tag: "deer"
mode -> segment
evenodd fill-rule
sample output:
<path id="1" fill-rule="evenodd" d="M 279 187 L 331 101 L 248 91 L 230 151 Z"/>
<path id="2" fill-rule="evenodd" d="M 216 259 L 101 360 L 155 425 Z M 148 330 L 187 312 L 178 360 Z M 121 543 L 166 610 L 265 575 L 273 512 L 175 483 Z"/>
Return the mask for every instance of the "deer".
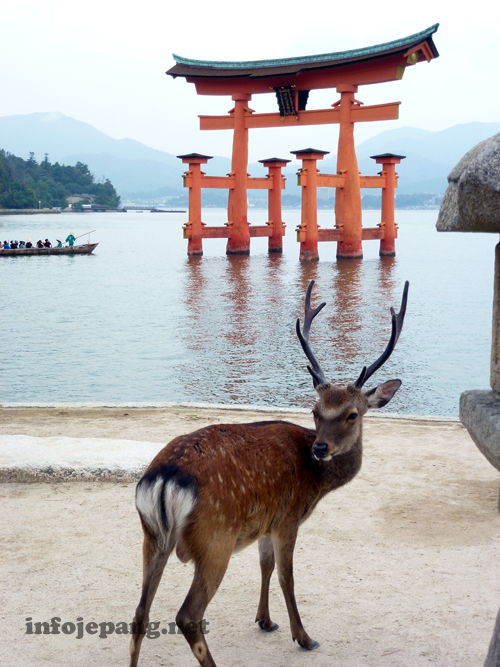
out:
<path id="1" fill-rule="evenodd" d="M 366 391 L 361 388 L 392 354 L 401 332 L 406 310 L 409 282 L 405 283 L 399 313 L 390 308 L 392 328 L 390 339 L 382 355 L 368 367 L 364 366 L 357 380 L 342 387 L 328 381 L 309 345 L 310 326 L 326 303 L 311 307 L 312 280 L 306 290 L 304 326 L 301 330 L 299 318 L 295 327 L 300 344 L 309 362 L 308 369 L 318 396 L 312 412 L 315 428 L 307 428 L 285 421 L 268 421 L 240 424 L 215 424 L 175 438 L 157 454 L 138 483 L 136 489 L 136 504 L 143 530 L 143 580 L 141 596 L 135 613 L 130 649 L 130 667 L 137 667 L 141 644 L 147 630 L 150 609 L 165 567 L 174 549 L 181 562 L 194 561 L 194 574 L 190 589 L 176 617 L 176 623 L 201 667 L 217 667 L 207 645 L 203 622 L 205 610 L 222 582 L 232 554 L 257 541 L 261 572 L 261 587 L 255 622 L 265 632 L 275 632 L 279 626 L 271 620 L 269 605 L 270 580 L 276 566 L 289 617 L 292 639 L 305 649 L 316 649 L 320 644 L 309 636 L 302 624 L 294 595 L 293 554 L 299 528 L 326 494 L 350 482 L 360 470 L 362 459 L 362 421 L 367 410 L 386 406 L 401 385 L 401 379 L 392 379 Z"/>

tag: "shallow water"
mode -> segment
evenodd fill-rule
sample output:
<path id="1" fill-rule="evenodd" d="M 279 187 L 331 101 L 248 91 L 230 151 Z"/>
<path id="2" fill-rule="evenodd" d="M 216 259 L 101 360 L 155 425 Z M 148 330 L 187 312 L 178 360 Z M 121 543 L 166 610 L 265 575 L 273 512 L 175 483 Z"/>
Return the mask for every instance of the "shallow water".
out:
<path id="1" fill-rule="evenodd" d="M 295 332 L 295 319 L 303 314 L 303 300 L 308 281 L 316 280 L 312 302 L 327 301 L 327 306 L 314 322 L 310 343 L 327 376 L 339 382 L 354 380 L 363 366 L 378 357 L 390 336 L 389 306 L 399 307 L 404 280 L 410 280 L 410 294 L 404 329 L 393 356 L 372 381 L 401 377 L 404 384 L 385 411 L 415 414 L 458 415 L 459 394 L 465 389 L 489 389 L 494 249 L 496 234 L 438 234 L 435 230 L 436 211 L 398 211 L 397 258 L 378 258 L 378 241 L 364 242 L 364 260 L 335 261 L 336 243 L 321 243 L 319 263 L 300 264 L 294 230 L 300 219 L 300 210 L 284 211 L 287 228 L 283 256 L 267 255 L 267 239 L 252 239 L 250 257 L 225 256 L 225 240 L 205 240 L 202 258 L 188 258 L 181 228 L 187 213 L 74 214 L 0 217 L 0 239 L 65 238 L 71 229 L 77 234 L 97 228 L 91 239 L 100 243 L 91 256 L 0 257 L 1 322 L 0 399 L 5 402 L 96 401 L 185 401 L 311 407 L 315 394 Z M 225 220 L 224 210 L 204 209 L 204 222 L 221 225 Z M 364 211 L 364 226 L 376 226 L 380 214 L 376 211 Z M 260 225 L 268 218 L 265 210 L 251 210 L 250 221 Z M 332 226 L 330 211 L 320 211 L 320 225 Z"/>

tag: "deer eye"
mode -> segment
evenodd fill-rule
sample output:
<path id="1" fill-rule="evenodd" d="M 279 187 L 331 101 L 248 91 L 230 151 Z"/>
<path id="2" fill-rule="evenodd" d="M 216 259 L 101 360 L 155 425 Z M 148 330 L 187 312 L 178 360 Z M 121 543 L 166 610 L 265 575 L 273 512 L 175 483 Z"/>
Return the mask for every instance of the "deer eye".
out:
<path id="1" fill-rule="evenodd" d="M 314 409 L 313 408 L 312 413 L 313 417 L 316 419 L 318 418 L 318 414 L 316 410 Z"/>
<path id="2" fill-rule="evenodd" d="M 352 421 L 356 420 L 356 419 L 358 415 L 357 413 L 351 413 L 347 418 L 348 421 Z"/>

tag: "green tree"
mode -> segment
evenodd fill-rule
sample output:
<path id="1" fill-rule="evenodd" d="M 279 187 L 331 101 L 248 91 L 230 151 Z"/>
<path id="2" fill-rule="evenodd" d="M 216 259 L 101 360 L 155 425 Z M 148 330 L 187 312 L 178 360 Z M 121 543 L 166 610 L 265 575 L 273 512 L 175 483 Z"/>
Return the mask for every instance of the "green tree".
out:
<path id="1" fill-rule="evenodd" d="M 117 194 L 115 189 L 109 180 L 110 179 L 106 179 L 104 183 L 98 184 L 95 185 L 97 197 L 94 203 L 111 207 L 120 207 L 120 198 Z"/>
<path id="2" fill-rule="evenodd" d="M 87 165 L 78 161 L 75 166 L 62 165 L 58 163 L 50 164 L 47 152 L 44 159 L 39 165 L 36 161 L 34 153 L 30 152 L 29 160 L 24 160 L 0 149 L 0 206 L 6 206 L 20 208 L 25 207 L 38 207 L 38 201 L 42 202 L 44 207 L 67 207 L 67 197 L 76 194 L 82 194 L 95 195 L 98 203 L 111 207 L 119 207 L 120 199 L 108 178 L 101 183 L 96 183 Z"/>
<path id="3" fill-rule="evenodd" d="M 15 182 L 10 185 L 8 189 L 0 198 L 0 204 L 3 208 L 14 209 L 37 208 L 38 204 L 37 200 L 32 190 L 26 187 L 21 183 Z"/>

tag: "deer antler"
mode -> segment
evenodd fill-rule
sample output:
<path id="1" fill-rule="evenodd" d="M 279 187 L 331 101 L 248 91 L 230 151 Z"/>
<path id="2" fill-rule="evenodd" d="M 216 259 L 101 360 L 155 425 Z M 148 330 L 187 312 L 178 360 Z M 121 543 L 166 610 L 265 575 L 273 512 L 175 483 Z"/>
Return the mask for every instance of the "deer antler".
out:
<path id="1" fill-rule="evenodd" d="M 297 319 L 296 327 L 297 335 L 306 356 L 312 365 L 307 367 L 313 379 L 314 387 L 327 382 L 324 373 L 309 346 L 309 334 L 311 324 L 314 318 L 322 309 L 326 304 L 325 302 L 321 303 L 317 308 L 313 309 L 310 302 L 312 289 L 315 281 L 311 280 L 307 289 L 305 300 L 305 319 L 302 333 L 300 329 L 300 318 Z"/>
<path id="2" fill-rule="evenodd" d="M 400 310 L 397 315 L 392 307 L 390 308 L 392 323 L 392 330 L 389 342 L 385 350 L 382 354 L 373 364 L 368 367 L 364 366 L 359 377 L 354 384 L 357 388 L 361 388 L 366 381 L 387 361 L 394 349 L 402 329 L 406 310 L 409 284 L 406 280 L 404 287 Z"/>

